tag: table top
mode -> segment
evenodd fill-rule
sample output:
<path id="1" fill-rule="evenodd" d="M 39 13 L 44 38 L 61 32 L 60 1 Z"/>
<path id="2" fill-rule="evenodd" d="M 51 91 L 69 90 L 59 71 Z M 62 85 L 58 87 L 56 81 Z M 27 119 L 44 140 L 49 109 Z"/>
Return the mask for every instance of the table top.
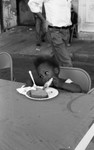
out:
<path id="1" fill-rule="evenodd" d="M 91 124 L 94 119 L 94 99 L 93 95 L 80 93 L 72 93 L 63 91 L 59 91 L 59 95 L 56 97 L 52 99 L 45 101 L 36 101 L 29 99 L 23 95 L 19 94 L 16 90 L 16 89 L 21 87 L 24 84 L 0 79 L 0 150 L 55 150 L 68 150 L 66 149 L 74 150 L 77 145 L 83 137 L 84 135 L 88 130 Z M 93 139 L 92 141 L 88 146 L 86 150 L 94 150 L 94 148 Z"/>

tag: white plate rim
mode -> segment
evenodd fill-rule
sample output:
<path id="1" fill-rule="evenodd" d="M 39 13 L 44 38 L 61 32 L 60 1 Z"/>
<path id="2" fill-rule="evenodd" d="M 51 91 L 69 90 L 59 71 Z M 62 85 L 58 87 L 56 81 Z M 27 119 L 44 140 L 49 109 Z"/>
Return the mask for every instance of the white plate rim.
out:
<path id="1" fill-rule="evenodd" d="M 57 89 L 50 87 L 47 88 L 46 91 L 48 93 L 48 97 L 46 98 L 37 98 L 31 97 L 27 95 L 27 92 L 35 88 L 32 87 L 30 90 L 29 88 L 25 94 L 26 97 L 33 100 L 40 101 L 48 100 L 53 98 L 57 96 L 59 93 Z M 48 91 L 53 91 L 55 93 L 53 94 L 49 94 Z M 42 88 L 42 86 L 38 86 L 41 88 Z"/>

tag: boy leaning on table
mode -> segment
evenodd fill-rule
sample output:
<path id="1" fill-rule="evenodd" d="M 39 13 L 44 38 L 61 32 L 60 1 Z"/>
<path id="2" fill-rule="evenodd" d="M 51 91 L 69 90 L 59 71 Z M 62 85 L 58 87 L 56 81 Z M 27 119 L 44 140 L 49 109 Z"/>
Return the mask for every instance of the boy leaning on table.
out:
<path id="1" fill-rule="evenodd" d="M 59 66 L 55 59 L 52 57 L 47 56 L 45 57 L 38 57 L 35 61 L 35 67 L 41 82 L 42 87 L 45 83 L 46 82 L 50 79 L 53 78 L 52 84 L 50 86 L 55 88 L 65 90 L 71 92 L 78 92 L 76 93 L 82 92 L 82 90 L 80 86 L 72 82 L 73 83 L 66 83 L 65 79 L 63 79 L 59 78 L 59 74 L 60 70 Z M 27 84 L 29 85 L 32 85 L 32 82 L 30 81 L 29 80 Z"/>

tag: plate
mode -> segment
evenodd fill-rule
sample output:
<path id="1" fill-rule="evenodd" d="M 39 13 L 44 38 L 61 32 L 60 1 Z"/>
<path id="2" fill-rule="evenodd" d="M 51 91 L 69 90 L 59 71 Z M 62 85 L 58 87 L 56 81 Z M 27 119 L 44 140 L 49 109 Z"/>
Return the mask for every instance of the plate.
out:
<path id="1" fill-rule="evenodd" d="M 27 91 L 25 94 L 26 97 L 33 100 L 40 100 L 38 101 L 44 100 L 48 100 L 57 96 L 59 92 L 57 91 L 59 90 L 49 87 L 46 89 L 45 89 L 48 95 L 48 97 L 46 98 L 40 98 L 30 97 L 28 94 L 30 90 L 34 90 L 34 87 L 30 87 L 32 88 L 28 90 Z M 44 87 L 40 87 L 38 88 L 42 88 Z"/>

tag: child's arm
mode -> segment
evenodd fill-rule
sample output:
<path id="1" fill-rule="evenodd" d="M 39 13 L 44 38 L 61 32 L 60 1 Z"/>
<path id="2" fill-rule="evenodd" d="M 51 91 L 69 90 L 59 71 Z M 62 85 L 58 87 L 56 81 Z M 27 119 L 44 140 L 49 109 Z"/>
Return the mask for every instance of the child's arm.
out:
<path id="1" fill-rule="evenodd" d="M 78 92 L 76 93 L 82 92 L 82 90 L 80 86 L 72 82 L 73 83 L 66 83 L 65 80 L 58 78 L 55 77 L 53 81 L 53 85 L 57 88 L 63 89 L 71 92 L 76 92 L 74 93 Z"/>
<path id="2" fill-rule="evenodd" d="M 77 92 L 78 93 L 82 92 L 82 90 L 80 86 L 72 82 L 73 83 L 64 83 L 61 85 L 62 89 L 72 92 Z"/>

